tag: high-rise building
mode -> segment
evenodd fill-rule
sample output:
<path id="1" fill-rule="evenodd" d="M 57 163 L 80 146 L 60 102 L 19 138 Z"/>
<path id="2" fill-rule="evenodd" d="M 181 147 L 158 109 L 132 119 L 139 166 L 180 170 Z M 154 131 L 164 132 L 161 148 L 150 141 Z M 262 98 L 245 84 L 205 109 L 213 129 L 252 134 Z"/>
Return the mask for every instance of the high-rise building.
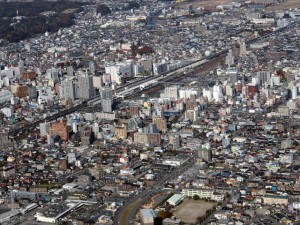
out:
<path id="1" fill-rule="evenodd" d="M 159 131 L 163 132 L 164 134 L 167 130 L 167 123 L 165 118 L 161 117 L 153 117 L 152 122 L 153 120 L 154 125 L 155 123 Z"/>
<path id="2" fill-rule="evenodd" d="M 111 100 L 113 99 L 112 90 L 110 87 L 106 87 L 102 88 L 99 90 L 101 98 L 102 99 L 111 99 Z"/>
<path id="3" fill-rule="evenodd" d="M 63 99 L 69 99 L 74 100 L 75 98 L 75 90 L 74 85 L 72 80 L 66 79 L 61 82 L 60 91 L 60 98 Z"/>
<path id="4" fill-rule="evenodd" d="M 265 83 L 270 84 L 271 76 L 271 72 L 268 70 L 263 70 L 265 71 L 260 71 L 256 72 L 256 77 L 258 77 L 260 81 L 260 85 L 264 85 Z"/>
<path id="5" fill-rule="evenodd" d="M 198 158 L 199 158 L 207 162 L 211 162 L 212 160 L 212 152 L 210 148 L 202 148 L 198 150 Z"/>
<path id="6" fill-rule="evenodd" d="M 38 96 L 37 90 L 36 86 L 28 86 L 28 95 L 29 99 L 36 99 Z"/>
<path id="7" fill-rule="evenodd" d="M 78 89 L 77 94 L 78 98 L 83 99 L 88 99 L 94 96 L 93 79 L 93 77 L 88 75 L 83 75 L 78 77 Z"/>
<path id="8" fill-rule="evenodd" d="M 90 63 L 89 61 L 89 69 L 90 73 L 95 74 L 96 69 L 95 64 L 92 60 Z"/>
<path id="9" fill-rule="evenodd" d="M 50 123 L 48 122 L 44 122 L 46 123 L 40 123 L 40 135 L 42 136 L 46 136 L 48 133 L 50 129 Z"/>
<path id="10" fill-rule="evenodd" d="M 186 110 L 185 115 L 185 119 L 189 120 L 193 122 L 197 120 L 198 118 L 198 112 L 199 114 L 198 109 L 196 106 L 194 110 Z"/>
<path id="11" fill-rule="evenodd" d="M 21 76 L 23 80 L 33 80 L 37 77 L 37 73 L 36 73 L 32 71 L 32 72 L 21 73 L 23 74 Z"/>
<path id="12" fill-rule="evenodd" d="M 127 137 L 127 126 L 123 124 L 122 126 L 119 126 L 115 128 L 115 135 L 117 139 L 126 139 Z"/>
<path id="13" fill-rule="evenodd" d="M 15 96 L 20 97 L 20 98 L 28 96 L 28 87 L 24 85 L 17 85 L 16 90 L 15 88 L 16 92 L 15 90 Z"/>
<path id="14" fill-rule="evenodd" d="M 191 98 L 191 94 L 192 95 L 200 96 L 200 92 L 199 88 L 181 88 L 179 91 L 179 98 L 186 99 L 187 99 Z"/>
<path id="15" fill-rule="evenodd" d="M 69 128 L 66 122 L 67 121 L 62 120 L 51 124 L 51 127 L 49 133 L 51 135 L 59 135 L 61 139 L 61 140 L 65 141 L 69 140 Z"/>
<path id="16" fill-rule="evenodd" d="M 69 66 L 68 68 L 67 66 L 67 75 L 71 77 L 74 76 L 74 70 L 73 66 Z"/>
<path id="17" fill-rule="evenodd" d="M 164 90 L 164 92 L 160 94 L 160 97 L 163 98 L 172 98 L 177 99 L 179 96 L 179 87 L 177 86 L 169 86 L 171 87 L 166 87 Z"/>
<path id="18" fill-rule="evenodd" d="M 240 56 L 242 56 L 246 55 L 247 51 L 245 42 L 243 41 L 245 40 L 241 40 L 240 47 Z"/>
<path id="19" fill-rule="evenodd" d="M 99 89 L 103 87 L 103 80 L 102 76 L 93 76 L 93 86 L 94 88 L 98 88 Z"/>
<path id="20" fill-rule="evenodd" d="M 102 99 L 101 102 L 102 111 L 107 113 L 111 113 L 112 111 L 112 100 L 110 99 Z"/>
<path id="21" fill-rule="evenodd" d="M 153 74 L 156 75 L 160 75 L 168 71 L 168 64 L 164 62 L 160 63 L 153 63 Z"/>
<path id="22" fill-rule="evenodd" d="M 234 66 L 234 58 L 232 50 L 229 50 L 226 58 L 226 63 L 230 68 L 233 64 Z"/>
<path id="23" fill-rule="evenodd" d="M 139 113 L 141 109 L 141 107 L 139 106 L 129 106 L 129 115 L 131 116 L 135 115 L 139 115 Z"/>
<path id="24" fill-rule="evenodd" d="M 14 146 L 14 142 L 10 139 L 7 133 L 0 133 L 0 149 L 4 149 L 5 148 Z"/>
<path id="25" fill-rule="evenodd" d="M 120 84 L 122 83 L 122 78 L 131 77 L 132 75 L 132 65 L 133 64 L 125 62 L 127 63 L 120 63 L 107 65 L 105 68 L 105 72 L 106 74 L 110 74 L 111 78 L 111 80 L 113 83 Z"/>

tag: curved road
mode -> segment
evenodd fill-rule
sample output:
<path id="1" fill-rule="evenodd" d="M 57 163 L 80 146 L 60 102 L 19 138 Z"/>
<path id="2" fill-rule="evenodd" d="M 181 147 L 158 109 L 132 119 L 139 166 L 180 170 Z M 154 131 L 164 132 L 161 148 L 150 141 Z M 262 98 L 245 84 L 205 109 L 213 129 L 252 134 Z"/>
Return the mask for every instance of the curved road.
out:
<path id="1" fill-rule="evenodd" d="M 126 220 L 126 224 L 129 225 L 133 220 L 136 213 L 143 204 L 148 200 L 151 195 L 157 192 L 161 192 L 163 190 L 163 186 L 165 182 L 175 178 L 180 175 L 189 168 L 194 165 L 195 161 L 195 158 L 190 158 L 188 162 L 179 167 L 174 169 L 172 172 L 167 174 L 158 181 L 154 187 L 148 187 L 141 193 L 133 198 L 117 211 L 116 215 L 114 217 L 114 224 L 119 224 L 121 220 L 122 222 Z M 129 215 L 124 215 L 124 212 L 129 205 L 139 200 L 140 200 L 128 214 Z"/>

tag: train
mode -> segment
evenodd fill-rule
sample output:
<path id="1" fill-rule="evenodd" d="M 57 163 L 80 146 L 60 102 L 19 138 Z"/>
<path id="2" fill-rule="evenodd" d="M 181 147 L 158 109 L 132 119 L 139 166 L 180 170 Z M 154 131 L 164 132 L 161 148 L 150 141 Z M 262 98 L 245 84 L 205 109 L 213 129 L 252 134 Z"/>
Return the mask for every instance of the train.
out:
<path id="1" fill-rule="evenodd" d="M 157 79 L 153 79 L 155 80 L 151 80 L 142 84 L 139 86 L 140 90 L 144 90 L 143 89 L 151 87 L 157 84 Z"/>

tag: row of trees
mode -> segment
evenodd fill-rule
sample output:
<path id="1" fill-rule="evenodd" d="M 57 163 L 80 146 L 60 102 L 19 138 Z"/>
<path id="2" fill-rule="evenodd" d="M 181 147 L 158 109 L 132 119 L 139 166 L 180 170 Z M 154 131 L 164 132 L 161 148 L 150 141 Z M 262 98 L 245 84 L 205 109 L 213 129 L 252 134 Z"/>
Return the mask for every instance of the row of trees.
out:
<path id="1" fill-rule="evenodd" d="M 197 218 L 197 222 L 201 224 L 203 222 L 215 211 L 216 211 L 216 207 L 214 207 L 211 209 L 206 210 L 205 214 L 202 216 Z"/>

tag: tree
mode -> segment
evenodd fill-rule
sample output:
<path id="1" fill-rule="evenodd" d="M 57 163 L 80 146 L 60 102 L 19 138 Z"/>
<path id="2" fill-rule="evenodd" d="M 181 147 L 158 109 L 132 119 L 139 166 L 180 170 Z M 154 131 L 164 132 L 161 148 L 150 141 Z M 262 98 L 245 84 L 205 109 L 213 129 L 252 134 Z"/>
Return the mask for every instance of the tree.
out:
<path id="1" fill-rule="evenodd" d="M 159 211 L 157 215 L 157 217 L 163 220 L 166 218 L 170 218 L 174 215 L 170 212 L 164 211 Z"/>
<path id="2" fill-rule="evenodd" d="M 197 217 L 196 220 L 199 224 L 200 223 L 202 222 L 204 218 L 200 216 L 201 217 Z"/>
<path id="3" fill-rule="evenodd" d="M 140 7 L 140 5 L 138 2 L 134 1 L 131 1 L 127 4 L 129 5 L 125 8 L 128 10 L 135 8 L 136 8 L 136 9 Z"/>
<path id="4" fill-rule="evenodd" d="M 102 5 L 98 5 L 97 8 L 97 13 L 101 13 L 101 15 L 106 15 L 111 13 L 111 12 L 110 8 L 106 5 L 104 4 L 100 4 Z"/>
<path id="5" fill-rule="evenodd" d="M 197 195 L 194 195 L 193 198 L 193 200 L 199 200 L 201 198 Z"/>

